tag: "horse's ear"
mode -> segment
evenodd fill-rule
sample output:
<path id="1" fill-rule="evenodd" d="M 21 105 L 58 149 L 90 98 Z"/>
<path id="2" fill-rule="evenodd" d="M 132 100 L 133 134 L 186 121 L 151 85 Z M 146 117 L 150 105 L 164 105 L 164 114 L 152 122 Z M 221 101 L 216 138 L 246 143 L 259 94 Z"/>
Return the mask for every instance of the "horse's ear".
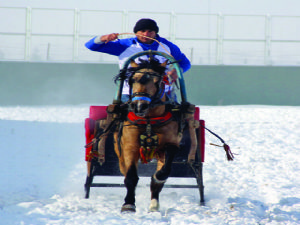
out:
<path id="1" fill-rule="evenodd" d="M 160 64 L 160 66 L 165 67 L 167 66 L 168 60 L 166 60 L 166 61 Z"/>
<path id="2" fill-rule="evenodd" d="M 138 64 L 133 60 L 132 59 L 130 63 L 131 67 L 138 67 Z"/>

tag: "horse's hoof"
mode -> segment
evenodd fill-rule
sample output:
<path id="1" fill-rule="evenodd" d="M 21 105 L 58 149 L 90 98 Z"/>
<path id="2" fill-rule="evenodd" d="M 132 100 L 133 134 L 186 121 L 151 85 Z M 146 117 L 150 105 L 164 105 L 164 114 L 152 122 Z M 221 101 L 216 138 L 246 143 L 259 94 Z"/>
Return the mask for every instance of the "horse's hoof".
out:
<path id="1" fill-rule="evenodd" d="M 157 199 L 152 199 L 150 203 L 149 212 L 158 212 L 159 210 L 159 203 Z"/>
<path id="2" fill-rule="evenodd" d="M 121 209 L 122 214 L 123 213 L 128 212 L 136 212 L 136 208 L 134 204 L 124 204 Z"/>

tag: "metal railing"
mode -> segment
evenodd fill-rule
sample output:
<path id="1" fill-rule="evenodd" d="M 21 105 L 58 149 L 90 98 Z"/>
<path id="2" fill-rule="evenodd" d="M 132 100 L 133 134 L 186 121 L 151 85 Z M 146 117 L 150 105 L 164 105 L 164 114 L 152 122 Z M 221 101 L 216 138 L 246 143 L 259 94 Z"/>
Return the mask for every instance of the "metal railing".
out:
<path id="1" fill-rule="evenodd" d="M 115 11 L 67 9 L 0 7 L 0 61 L 18 60 L 22 61 L 71 62 L 117 63 L 116 57 L 89 51 L 83 46 L 92 36 L 114 32 L 132 32 L 132 27 L 139 18 L 148 17 L 155 19 L 160 27 L 160 35 L 170 40 L 179 46 L 193 64 L 218 65 L 300 65 L 300 31 L 296 28 L 300 27 L 300 16 L 262 15 L 195 14 L 168 12 Z"/>

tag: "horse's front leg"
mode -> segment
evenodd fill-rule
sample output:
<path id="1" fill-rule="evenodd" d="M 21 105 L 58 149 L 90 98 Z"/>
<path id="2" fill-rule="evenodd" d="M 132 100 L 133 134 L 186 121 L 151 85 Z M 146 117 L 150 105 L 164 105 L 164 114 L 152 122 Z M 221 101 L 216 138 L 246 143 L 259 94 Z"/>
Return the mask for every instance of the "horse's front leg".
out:
<path id="1" fill-rule="evenodd" d="M 139 157 L 139 131 L 135 126 L 130 126 L 125 122 L 123 129 L 122 135 L 120 140 L 120 144 L 121 148 L 119 150 L 118 137 L 119 134 L 116 131 L 114 138 L 114 142 L 115 151 L 119 159 L 120 172 L 125 176 L 124 183 L 127 190 L 127 193 L 124 200 L 125 201 L 121 209 L 121 212 L 135 212 L 135 189 L 139 180 L 137 172 L 137 168 Z"/>
<path id="2" fill-rule="evenodd" d="M 159 210 L 159 195 L 165 183 L 171 172 L 172 163 L 175 156 L 179 149 L 179 147 L 175 145 L 171 144 L 169 144 L 164 147 L 165 152 L 165 162 L 161 169 L 157 171 L 156 172 L 152 177 L 151 180 L 150 188 L 151 192 L 151 201 L 149 209 L 151 213 Z"/>
<path id="3" fill-rule="evenodd" d="M 124 181 L 125 186 L 127 189 L 127 193 L 125 198 L 125 202 L 122 207 L 121 210 L 121 212 L 135 212 L 135 189 L 137 185 L 139 178 L 138 179 L 137 169 L 135 164 L 132 164 L 129 168 L 126 174 Z"/>

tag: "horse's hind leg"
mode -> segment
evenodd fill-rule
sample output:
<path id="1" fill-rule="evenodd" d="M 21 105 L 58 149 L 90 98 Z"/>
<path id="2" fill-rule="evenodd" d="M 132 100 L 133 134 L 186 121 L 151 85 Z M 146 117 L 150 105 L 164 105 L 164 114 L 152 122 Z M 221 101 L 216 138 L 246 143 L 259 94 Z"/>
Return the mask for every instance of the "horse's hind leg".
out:
<path id="1" fill-rule="evenodd" d="M 171 172 L 172 163 L 175 156 L 179 149 L 179 147 L 175 145 L 167 145 L 165 148 L 165 163 L 160 170 L 159 170 L 152 176 L 151 181 L 150 187 L 151 193 L 151 201 L 149 209 L 151 212 L 158 211 L 159 209 L 159 194 L 161 191 L 165 183 Z"/>
<path id="2" fill-rule="evenodd" d="M 127 172 L 126 176 L 124 180 L 124 183 L 127 189 L 127 193 L 125 198 L 125 202 L 122 207 L 121 210 L 121 212 L 135 212 L 135 189 L 137 185 L 139 179 L 137 173 L 137 169 L 135 165 L 131 165 Z"/>

